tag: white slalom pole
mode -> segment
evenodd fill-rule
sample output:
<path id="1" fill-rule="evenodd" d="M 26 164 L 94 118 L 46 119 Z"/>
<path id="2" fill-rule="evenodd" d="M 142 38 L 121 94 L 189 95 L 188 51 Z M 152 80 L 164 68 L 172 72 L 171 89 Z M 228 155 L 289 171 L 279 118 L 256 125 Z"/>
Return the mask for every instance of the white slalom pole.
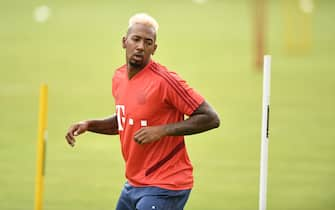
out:
<path id="1" fill-rule="evenodd" d="M 268 154 L 269 132 L 269 123 L 270 101 L 270 89 L 271 67 L 271 55 L 264 55 L 263 78 L 263 92 L 262 113 L 262 117 L 261 140 L 261 150 L 260 173 L 260 181 L 259 204 L 259 210 L 266 210 L 267 184 L 268 162 Z"/>

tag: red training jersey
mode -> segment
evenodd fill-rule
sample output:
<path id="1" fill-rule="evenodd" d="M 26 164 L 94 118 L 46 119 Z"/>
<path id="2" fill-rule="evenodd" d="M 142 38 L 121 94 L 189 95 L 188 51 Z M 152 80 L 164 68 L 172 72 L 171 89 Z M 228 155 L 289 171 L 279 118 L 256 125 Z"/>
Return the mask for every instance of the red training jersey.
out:
<path id="1" fill-rule="evenodd" d="M 121 147 L 126 166 L 126 178 L 130 184 L 137 187 L 150 186 L 155 186 L 172 190 L 178 190 L 191 189 L 193 186 L 193 177 L 192 173 L 193 169 L 186 150 L 183 136 L 166 136 L 157 141 L 147 144 L 140 145 L 134 141 L 134 135 L 136 131 L 145 126 L 154 126 L 178 122 L 184 120 L 184 115 L 191 115 L 205 99 L 187 85 L 176 73 L 168 71 L 167 68 L 151 60 L 145 68 L 140 71 L 129 80 L 127 70 L 126 64 L 115 71 L 112 82 L 112 91 L 115 101 Z"/>

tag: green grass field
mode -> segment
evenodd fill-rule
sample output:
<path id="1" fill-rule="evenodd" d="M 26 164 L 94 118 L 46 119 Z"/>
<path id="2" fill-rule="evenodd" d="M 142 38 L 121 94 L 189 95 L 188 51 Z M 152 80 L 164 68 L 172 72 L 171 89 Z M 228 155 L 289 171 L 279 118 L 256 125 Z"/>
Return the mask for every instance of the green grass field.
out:
<path id="1" fill-rule="evenodd" d="M 160 24 L 158 39 L 158 49 L 154 59 L 176 71 L 204 96 L 214 106 L 221 116 L 221 128 L 206 133 L 187 137 L 188 150 L 194 165 L 195 185 L 186 209 L 191 210 L 258 210 L 262 82 L 262 74 L 253 67 L 253 27 L 251 0 L 209 0 L 204 4 L 196 4 L 189 0 L 151 1 L 147 0 L 101 1 L 37 1 L 0 0 L 0 106 L 1 110 L 0 133 L 0 210 L 25 210 L 34 208 L 34 196 L 36 161 L 39 86 L 44 81 L 49 87 L 48 137 L 44 201 L 44 210 L 108 210 L 114 208 L 124 181 L 124 164 L 121 155 L 118 137 L 103 136 L 88 134 L 80 137 L 75 148 L 70 148 L 66 143 L 64 137 L 69 125 L 82 119 L 106 117 L 114 112 L 114 104 L 111 94 L 111 78 L 115 68 L 124 63 L 124 52 L 121 47 L 121 37 L 125 33 L 128 19 L 133 13 L 145 11 L 154 16 Z M 331 0 L 315 0 L 315 9 L 312 18 L 312 49 L 303 53 L 287 53 L 284 46 L 284 34 L 283 15 L 280 1 L 271 0 L 268 5 L 267 44 L 266 52 L 272 55 L 272 75 L 268 189 L 268 210 L 335 210 L 335 88 L 335 2 Z M 33 8 L 46 3 L 52 11 L 48 21 L 41 24 L 33 20 Z"/>

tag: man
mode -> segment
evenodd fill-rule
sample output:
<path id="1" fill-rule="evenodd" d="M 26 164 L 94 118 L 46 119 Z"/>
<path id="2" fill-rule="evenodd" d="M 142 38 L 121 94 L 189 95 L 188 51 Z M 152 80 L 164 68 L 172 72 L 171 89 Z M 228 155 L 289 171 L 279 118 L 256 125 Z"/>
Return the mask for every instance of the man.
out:
<path id="1" fill-rule="evenodd" d="M 203 132 L 218 127 L 220 123 L 218 115 L 204 99 L 204 98 L 187 85 L 177 74 L 170 72 L 163 66 L 151 59 L 157 48 L 156 40 L 158 25 L 153 18 L 145 14 L 137 14 L 130 18 L 128 31 L 121 41 L 126 53 L 126 64 L 116 70 L 112 82 L 112 91 L 116 106 L 116 112 L 113 116 L 103 119 L 82 121 L 71 126 L 66 135 L 66 140 L 73 147 L 75 143 L 75 137 L 87 131 L 103 134 L 119 134 L 122 151 L 126 166 L 126 175 L 127 181 L 121 193 L 116 210 L 138 210 L 165 209 L 182 210 L 187 200 L 193 185 L 192 167 L 185 147 L 184 136 Z M 184 120 L 184 115 L 190 116 Z"/>

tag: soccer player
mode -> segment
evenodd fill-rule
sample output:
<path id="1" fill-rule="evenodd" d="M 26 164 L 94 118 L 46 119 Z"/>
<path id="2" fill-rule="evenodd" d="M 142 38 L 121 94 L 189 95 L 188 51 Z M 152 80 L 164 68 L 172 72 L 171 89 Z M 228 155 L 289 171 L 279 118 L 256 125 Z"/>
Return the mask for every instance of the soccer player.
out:
<path id="1" fill-rule="evenodd" d="M 170 71 L 164 66 L 152 60 L 151 56 L 155 53 L 157 46 L 156 39 L 158 27 L 157 21 L 147 14 L 140 13 L 130 17 L 128 31 L 122 39 L 122 46 L 125 50 L 126 58 L 126 63 L 115 71 L 112 82 L 112 92 L 115 102 L 115 114 L 104 119 L 88 120 L 76 123 L 70 127 L 66 135 L 66 140 L 73 147 L 75 143 L 75 137 L 87 131 L 103 134 L 119 134 L 123 157 L 126 165 L 126 182 L 116 207 L 117 210 L 150 210 L 154 209 L 165 210 L 171 209 L 176 210 L 183 210 L 193 185 L 192 166 L 185 147 L 184 136 L 199 133 L 219 127 L 220 121 L 218 115 L 202 96 L 193 89 L 175 73 Z M 184 119 L 185 114 L 188 118 Z"/>

